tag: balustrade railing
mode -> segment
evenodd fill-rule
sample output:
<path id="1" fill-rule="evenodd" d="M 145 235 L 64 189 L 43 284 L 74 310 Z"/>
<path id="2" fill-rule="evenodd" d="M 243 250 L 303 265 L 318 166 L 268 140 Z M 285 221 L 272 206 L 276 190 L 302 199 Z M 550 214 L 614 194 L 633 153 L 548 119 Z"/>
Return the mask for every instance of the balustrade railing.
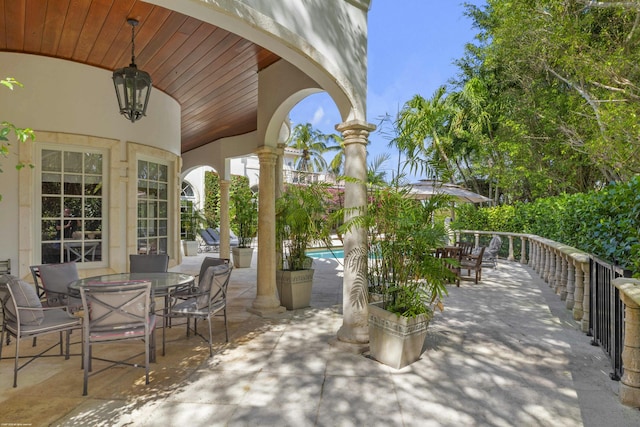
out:
<path id="1" fill-rule="evenodd" d="M 623 373 L 622 358 L 624 323 L 624 305 L 620 298 L 620 292 L 612 283 L 614 279 L 621 277 L 630 277 L 630 273 L 618 267 L 591 255 L 591 270 L 590 326 L 589 333 L 592 337 L 592 344 L 601 346 L 611 359 L 613 371 L 609 376 L 615 380 L 619 380 Z"/>
<path id="2" fill-rule="evenodd" d="M 615 380 L 622 379 L 624 390 L 620 395 L 622 403 L 632 406 L 640 407 L 640 322 L 628 323 L 632 315 L 634 320 L 640 316 L 636 312 L 636 300 L 640 301 L 640 282 L 632 279 L 619 279 L 631 277 L 629 272 L 577 249 L 536 235 L 472 230 L 455 230 L 456 241 L 473 239 L 476 246 L 486 246 L 493 235 L 500 235 L 508 247 L 501 252 L 503 258 L 513 262 L 519 254 L 520 264 L 528 264 L 555 292 L 572 312 L 573 318 L 580 323 L 582 332 L 592 337 L 592 344 L 601 346 L 610 359 L 612 367 L 611 378 Z M 621 288 L 633 296 L 621 294 Z"/>

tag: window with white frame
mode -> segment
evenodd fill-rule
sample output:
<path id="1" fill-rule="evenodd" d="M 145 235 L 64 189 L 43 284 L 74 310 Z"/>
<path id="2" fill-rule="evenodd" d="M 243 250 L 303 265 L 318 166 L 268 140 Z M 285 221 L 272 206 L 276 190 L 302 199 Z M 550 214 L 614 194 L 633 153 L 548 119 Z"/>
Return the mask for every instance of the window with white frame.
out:
<path id="1" fill-rule="evenodd" d="M 168 165 L 145 160 L 138 160 L 138 167 L 137 202 L 138 206 L 137 215 L 138 222 L 137 231 L 137 242 L 138 254 L 168 253 L 168 208 L 169 188 Z"/>
<path id="2" fill-rule="evenodd" d="M 42 263 L 56 263 L 72 261 L 81 263 L 103 262 L 103 248 L 105 244 L 103 210 L 105 193 L 103 188 L 104 174 L 103 167 L 105 156 L 104 152 L 74 149 L 42 148 L 41 153 L 40 186 L 40 203 L 41 215 L 40 228 L 41 250 L 40 255 Z"/>

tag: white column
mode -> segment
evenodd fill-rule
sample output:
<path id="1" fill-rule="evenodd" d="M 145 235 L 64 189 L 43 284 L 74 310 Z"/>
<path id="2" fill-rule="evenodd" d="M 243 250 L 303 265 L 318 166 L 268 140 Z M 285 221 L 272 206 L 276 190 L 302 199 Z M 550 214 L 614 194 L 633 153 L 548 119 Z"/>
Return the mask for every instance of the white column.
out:
<path id="1" fill-rule="evenodd" d="M 257 273 L 257 294 L 252 306 L 248 311 L 261 316 L 267 316 L 271 314 L 281 313 L 287 310 L 280 303 L 277 293 L 276 280 L 275 221 L 275 167 L 277 155 L 273 147 L 263 146 L 257 150 L 260 168 L 259 183 L 259 205 L 258 228 Z"/>
<path id="2" fill-rule="evenodd" d="M 230 254 L 230 234 L 229 199 L 230 181 L 222 178 L 219 182 L 220 188 L 220 241 L 219 256 L 220 258 L 231 259 Z"/>
<path id="3" fill-rule="evenodd" d="M 367 247 L 366 230 L 360 227 L 355 227 L 345 233 L 344 240 L 345 263 L 343 282 L 343 323 L 337 333 L 337 339 L 332 343 L 344 346 L 351 346 L 355 352 L 365 347 L 369 340 L 368 325 L 367 288 L 361 286 L 359 290 L 355 284 L 363 282 L 363 274 L 366 282 L 366 266 L 362 264 L 364 269 L 360 271 L 348 266 L 348 257 L 355 249 Z M 360 214 L 355 210 L 366 210 L 367 196 L 365 183 L 367 175 L 366 152 L 367 139 L 370 132 L 376 128 L 372 125 L 361 121 L 349 121 L 335 127 L 343 135 L 345 156 L 345 175 L 358 181 L 345 183 L 345 221 Z M 359 300 L 360 304 L 356 303 L 355 299 Z M 354 297 L 354 290 L 358 295 Z"/>
<path id="4" fill-rule="evenodd" d="M 281 195 L 284 190 L 283 165 L 284 161 L 284 151 L 286 144 L 282 143 L 278 143 L 276 151 L 277 156 L 275 168 L 275 197 L 276 199 L 281 196 Z"/>

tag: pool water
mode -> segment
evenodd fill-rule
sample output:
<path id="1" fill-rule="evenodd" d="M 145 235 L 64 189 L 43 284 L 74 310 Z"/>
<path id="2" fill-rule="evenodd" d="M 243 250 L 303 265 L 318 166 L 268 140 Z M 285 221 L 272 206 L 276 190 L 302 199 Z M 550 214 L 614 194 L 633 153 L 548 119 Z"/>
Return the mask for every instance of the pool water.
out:
<path id="1" fill-rule="evenodd" d="M 308 257 L 319 259 L 327 259 L 344 258 L 344 248 L 333 248 L 330 250 L 326 249 L 308 250 L 306 253 Z"/>

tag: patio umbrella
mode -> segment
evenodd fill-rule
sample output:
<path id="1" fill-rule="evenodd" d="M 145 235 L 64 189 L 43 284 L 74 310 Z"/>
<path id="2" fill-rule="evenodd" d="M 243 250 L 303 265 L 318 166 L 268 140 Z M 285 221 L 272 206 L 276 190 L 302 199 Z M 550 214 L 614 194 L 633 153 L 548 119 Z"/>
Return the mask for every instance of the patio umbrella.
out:
<path id="1" fill-rule="evenodd" d="M 492 199 L 476 193 L 454 184 L 437 181 L 429 179 L 423 179 L 416 183 L 409 184 L 410 189 L 409 194 L 412 198 L 420 200 L 427 199 L 435 195 L 440 194 L 452 196 L 456 201 L 473 203 L 490 202 Z"/>

